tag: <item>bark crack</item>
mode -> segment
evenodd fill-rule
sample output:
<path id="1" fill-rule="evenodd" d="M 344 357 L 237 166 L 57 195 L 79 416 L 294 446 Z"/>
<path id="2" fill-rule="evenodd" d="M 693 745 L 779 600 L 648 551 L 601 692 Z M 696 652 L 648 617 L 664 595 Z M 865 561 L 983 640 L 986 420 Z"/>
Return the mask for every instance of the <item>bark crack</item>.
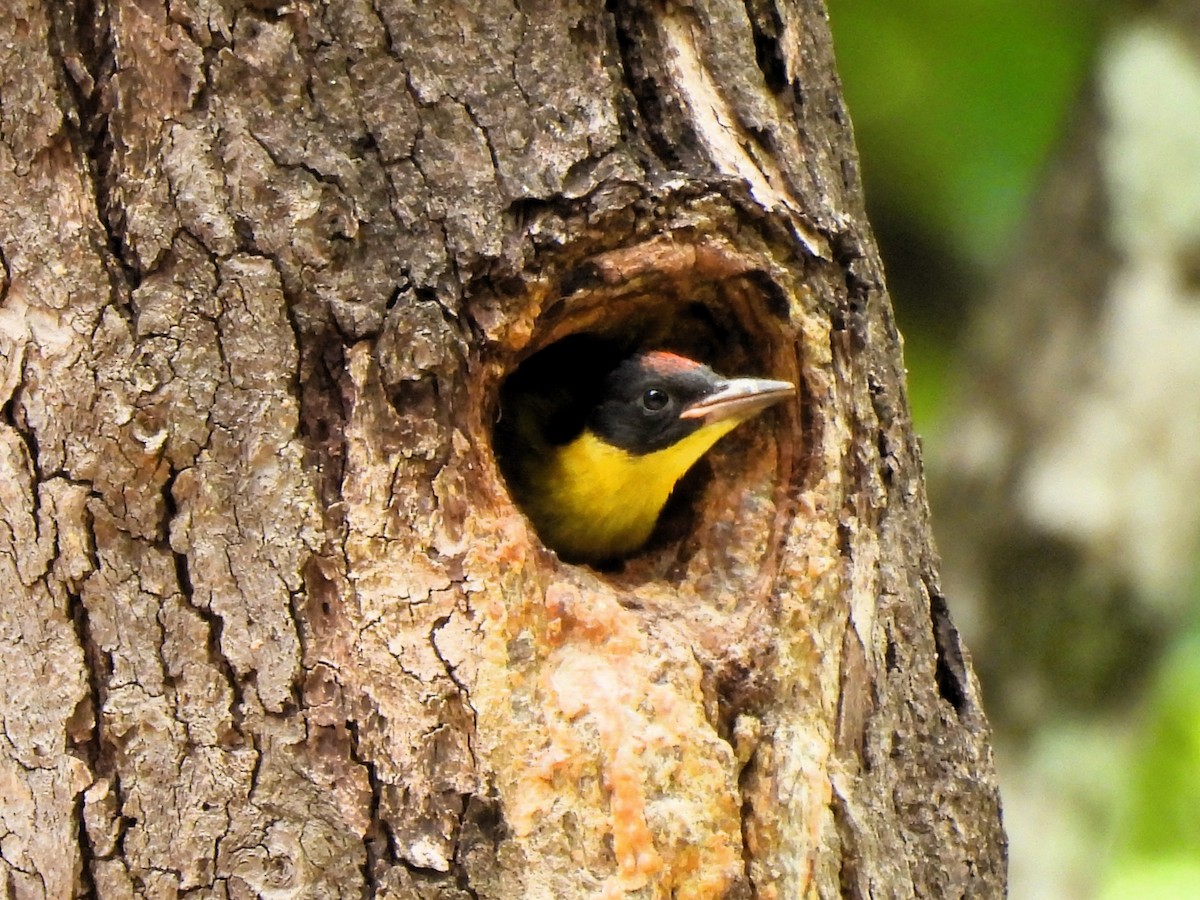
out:
<path id="1" fill-rule="evenodd" d="M 759 896 L 754 871 L 755 856 L 752 850 L 754 845 L 753 824 L 755 812 L 750 783 L 755 773 L 757 745 L 749 754 L 739 771 L 737 781 L 740 800 L 739 822 L 741 839 L 742 870 L 748 890 L 748 896 L 754 898 Z"/>
<path id="2" fill-rule="evenodd" d="M 936 652 L 935 678 L 939 695 L 949 703 L 960 719 L 969 711 L 970 701 L 966 679 L 966 670 L 957 631 L 951 621 L 946 600 L 926 576 L 923 580 L 930 605 L 932 631 Z"/>
<path id="3" fill-rule="evenodd" d="M 429 213 L 427 221 L 437 227 L 440 233 L 443 256 L 449 268 L 449 273 L 455 284 L 461 284 L 462 280 L 457 257 L 453 250 L 444 211 L 435 212 L 427 210 Z M 425 127 L 423 122 L 418 129 L 413 144 L 413 151 L 409 158 L 414 169 L 421 178 L 422 186 L 428 195 L 431 180 L 420 164 L 420 154 L 416 152 Z"/>
<path id="4" fill-rule="evenodd" d="M 9 288 L 11 284 L 11 270 L 2 245 L 0 245 L 0 306 L 3 306 L 8 294 Z"/>
<path id="5" fill-rule="evenodd" d="M 628 96 L 633 102 L 622 109 L 629 130 L 642 137 L 642 141 L 653 156 L 657 168 L 677 170 L 681 167 L 681 160 L 673 145 L 662 133 L 665 112 L 656 86 L 643 61 L 636 32 L 648 28 L 645 19 L 648 15 L 641 6 L 628 0 L 606 0 L 605 8 L 611 20 L 624 82 L 628 89 Z"/>
<path id="6" fill-rule="evenodd" d="M 366 772 L 371 792 L 371 799 L 368 814 L 368 825 L 363 837 L 365 856 L 363 873 L 368 896 L 376 896 L 381 886 L 377 870 L 383 866 L 402 864 L 395 851 L 392 835 L 381 813 L 382 797 L 382 783 L 375 764 L 363 755 L 361 748 L 361 740 L 358 721 L 347 719 L 346 726 L 351 739 L 349 750 L 350 758 Z"/>
<path id="7" fill-rule="evenodd" d="M 237 734 L 243 735 L 242 724 L 245 712 L 244 690 L 231 662 L 221 649 L 224 622 L 222 617 L 209 607 L 197 601 L 191 577 L 187 554 L 173 549 L 167 540 L 165 548 L 172 557 L 179 592 L 184 604 L 198 615 L 208 629 L 207 655 L 209 660 L 221 674 L 231 693 L 231 702 L 228 710 L 232 727 Z M 163 489 L 168 535 L 170 531 L 170 524 L 176 521 L 180 513 L 174 494 L 174 486 L 181 471 L 172 469 Z"/>
<path id="8" fill-rule="evenodd" d="M 75 746 L 88 754 L 89 765 L 94 773 L 100 771 L 103 765 L 101 730 L 101 714 L 106 684 L 113 673 L 113 666 L 111 655 L 102 650 L 92 637 L 88 609 L 77 592 L 67 592 L 68 611 L 77 640 L 85 659 L 84 673 L 87 681 L 88 693 L 81 701 L 90 703 L 92 719 L 89 738 L 76 741 Z"/>
<path id="9" fill-rule="evenodd" d="M 80 4 L 74 23 L 60 25 L 60 30 L 75 50 L 71 55 L 75 58 L 80 77 L 70 80 L 72 99 L 78 112 L 78 127 L 71 130 L 72 140 L 78 150 L 77 157 L 86 169 L 85 176 L 90 182 L 98 223 L 108 243 L 99 254 L 111 281 L 115 297 L 125 295 L 139 284 L 143 275 L 136 265 L 137 253 L 125 242 L 122 205 L 114 197 L 109 178 L 114 174 L 118 140 L 111 127 L 115 99 L 113 79 L 117 71 L 116 50 L 112 33 L 111 11 L 106 3 L 85 1 Z"/>
<path id="10" fill-rule="evenodd" d="M 472 719 L 470 731 L 467 736 L 467 745 L 471 758 L 473 770 L 478 771 L 478 760 L 476 755 L 475 738 L 475 731 L 478 721 L 478 713 L 471 701 L 470 690 L 464 681 L 460 679 L 452 662 L 446 657 L 438 646 L 437 639 L 439 632 L 448 625 L 452 618 L 452 614 L 447 614 L 436 619 L 431 630 L 429 640 L 433 652 L 444 668 L 447 676 L 456 687 L 466 709 L 470 710 Z"/>
<path id="11" fill-rule="evenodd" d="M 450 97 L 461 106 L 472 125 L 479 131 L 489 155 L 492 165 L 497 187 L 502 185 L 500 156 L 493 142 L 488 129 L 480 122 L 475 111 L 469 102 Z"/>
<path id="12" fill-rule="evenodd" d="M 778 95 L 791 86 L 785 59 L 779 42 L 783 27 L 775 4 L 761 0 L 744 0 L 744 6 L 753 34 L 756 62 L 765 79 L 768 88 Z"/>

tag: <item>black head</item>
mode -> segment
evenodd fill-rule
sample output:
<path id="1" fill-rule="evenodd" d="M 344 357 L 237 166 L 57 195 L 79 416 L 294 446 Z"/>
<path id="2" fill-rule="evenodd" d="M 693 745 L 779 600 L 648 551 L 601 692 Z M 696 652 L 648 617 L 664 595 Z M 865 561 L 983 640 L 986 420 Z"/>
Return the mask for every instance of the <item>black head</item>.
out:
<path id="1" fill-rule="evenodd" d="M 587 426 L 602 439 L 635 455 L 650 453 L 672 445 L 704 425 L 702 418 L 683 416 L 684 411 L 703 398 L 716 394 L 727 382 L 709 367 L 669 352 L 654 351 L 639 354 L 623 361 L 605 377 L 598 403 L 588 417 Z"/>

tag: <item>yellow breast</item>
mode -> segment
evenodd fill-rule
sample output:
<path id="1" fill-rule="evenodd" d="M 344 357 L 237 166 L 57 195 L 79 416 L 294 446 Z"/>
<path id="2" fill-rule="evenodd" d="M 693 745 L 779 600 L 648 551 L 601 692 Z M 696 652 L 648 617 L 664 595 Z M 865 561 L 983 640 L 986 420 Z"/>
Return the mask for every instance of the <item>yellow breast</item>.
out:
<path id="1" fill-rule="evenodd" d="M 544 542 L 567 558 L 594 561 L 613 560 L 634 552 L 647 542 L 676 483 L 711 446 L 739 423 L 735 420 L 725 420 L 702 428 L 667 448 L 638 456 L 606 443 L 587 430 L 571 443 L 554 449 L 537 472 L 531 472 L 527 509 Z"/>

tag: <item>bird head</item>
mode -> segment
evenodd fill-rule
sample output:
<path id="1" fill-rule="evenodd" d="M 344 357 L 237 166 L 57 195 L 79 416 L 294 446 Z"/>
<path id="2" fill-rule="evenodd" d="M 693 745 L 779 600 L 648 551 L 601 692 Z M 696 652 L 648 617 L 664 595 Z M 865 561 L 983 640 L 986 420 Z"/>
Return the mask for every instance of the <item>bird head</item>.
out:
<path id="1" fill-rule="evenodd" d="M 606 358 L 607 348 L 582 339 L 562 341 L 532 358 L 506 383 L 496 437 L 500 460 L 514 496 L 534 524 L 543 541 L 567 560 L 603 563 L 620 559 L 645 546 L 676 483 L 723 435 L 768 406 L 794 394 L 795 388 L 788 382 L 754 378 L 726 378 L 702 363 L 660 349 Z"/>
<path id="2" fill-rule="evenodd" d="M 587 419 L 587 427 L 606 443 L 637 456 L 661 451 L 695 434 L 712 431 L 718 432 L 713 440 L 765 408 L 794 393 L 794 386 L 788 382 L 754 378 L 725 378 L 707 366 L 685 357 L 665 351 L 651 351 L 637 354 L 621 362 L 604 379 L 597 402 Z"/>

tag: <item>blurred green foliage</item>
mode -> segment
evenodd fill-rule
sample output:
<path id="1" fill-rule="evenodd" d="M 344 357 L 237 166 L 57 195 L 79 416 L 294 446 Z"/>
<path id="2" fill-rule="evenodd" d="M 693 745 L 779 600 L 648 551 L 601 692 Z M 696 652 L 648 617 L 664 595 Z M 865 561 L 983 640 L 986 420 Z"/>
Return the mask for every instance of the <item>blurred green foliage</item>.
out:
<path id="1" fill-rule="evenodd" d="M 1018 223 L 1042 164 L 1062 130 L 1064 118 L 1085 79 L 1104 4 L 1079 0 L 862 0 L 828 0 L 838 61 L 863 160 L 869 202 L 887 208 L 888 219 L 903 215 L 923 230 L 932 230 L 948 249 L 975 263 L 994 264 Z"/>
<path id="2" fill-rule="evenodd" d="M 1200 629 L 1193 629 L 1179 640 L 1164 661 L 1145 719 L 1142 747 L 1136 752 L 1128 776 L 1127 811 L 1100 896 L 1106 900 L 1128 900 L 1200 897 Z"/>
<path id="3" fill-rule="evenodd" d="M 899 4 L 884 0 L 828 0 L 838 64 L 857 138 L 870 215 L 877 233 L 910 368 L 910 400 L 918 431 L 935 443 L 954 350 L 970 300 L 983 289 L 982 277 L 1004 259 L 1044 164 L 1061 133 L 1070 108 L 1084 83 L 1105 4 L 1079 0 L 912 0 Z"/>
<path id="4" fill-rule="evenodd" d="M 839 67 L 861 157 L 870 217 L 879 239 L 899 323 L 906 339 L 910 400 L 919 432 L 935 442 L 955 346 L 970 300 L 983 289 L 982 276 L 1004 259 L 1044 163 L 1063 130 L 1066 117 L 1085 80 L 1106 4 L 1079 0 L 828 0 Z"/>

